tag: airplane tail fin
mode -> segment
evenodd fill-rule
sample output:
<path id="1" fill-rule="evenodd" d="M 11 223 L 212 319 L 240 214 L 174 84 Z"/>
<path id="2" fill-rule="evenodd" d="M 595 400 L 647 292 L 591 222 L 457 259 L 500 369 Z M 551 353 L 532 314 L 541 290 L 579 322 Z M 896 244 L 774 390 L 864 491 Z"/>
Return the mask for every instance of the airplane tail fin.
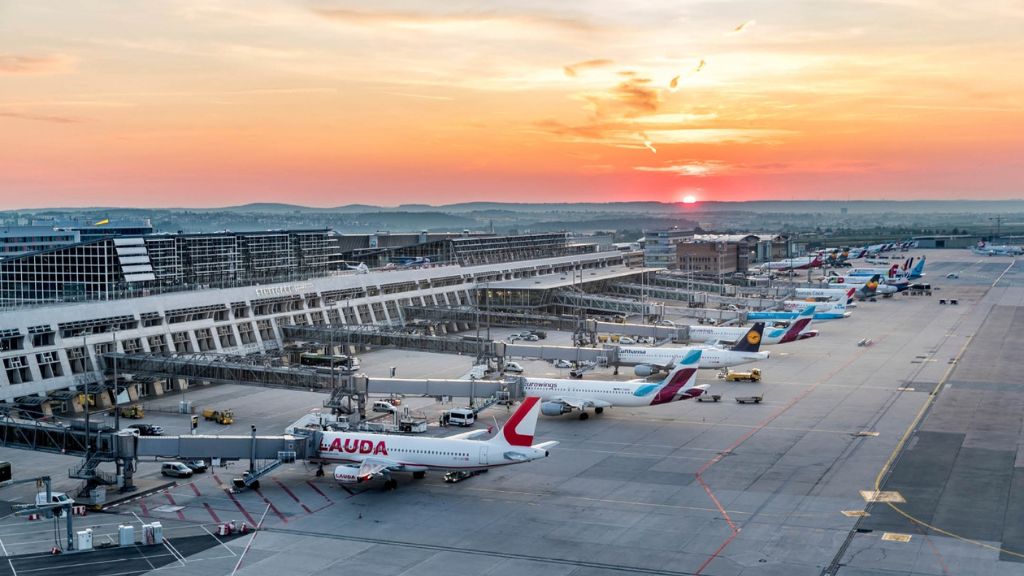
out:
<path id="1" fill-rule="evenodd" d="M 810 324 L 813 319 L 815 308 L 814 306 L 809 306 L 800 312 L 796 319 L 793 320 L 786 331 L 780 339 L 779 343 L 788 343 L 800 339 L 800 335 Z"/>
<path id="2" fill-rule="evenodd" d="M 685 357 L 678 361 L 660 386 L 652 401 L 652 405 L 664 403 L 698 396 L 705 390 L 696 385 L 696 376 L 702 354 L 702 349 L 689 350 Z"/>
<path id="3" fill-rule="evenodd" d="M 923 276 L 923 272 L 925 264 L 926 257 L 922 256 L 914 266 L 911 270 L 909 276 L 911 278 L 918 278 Z"/>
<path id="4" fill-rule="evenodd" d="M 532 446 L 537 421 L 540 413 L 540 397 L 532 396 L 525 399 L 493 438 L 487 442 L 503 445 L 527 447 Z"/>
<path id="5" fill-rule="evenodd" d="M 760 347 L 763 331 L 765 326 L 765 322 L 756 322 L 749 330 L 730 350 L 741 352 L 758 352 Z M 807 307 L 813 310 L 814 305 Z"/>
<path id="6" fill-rule="evenodd" d="M 865 296 L 870 296 L 874 295 L 880 283 L 881 279 L 881 274 L 875 274 L 865 283 L 863 288 Z"/>

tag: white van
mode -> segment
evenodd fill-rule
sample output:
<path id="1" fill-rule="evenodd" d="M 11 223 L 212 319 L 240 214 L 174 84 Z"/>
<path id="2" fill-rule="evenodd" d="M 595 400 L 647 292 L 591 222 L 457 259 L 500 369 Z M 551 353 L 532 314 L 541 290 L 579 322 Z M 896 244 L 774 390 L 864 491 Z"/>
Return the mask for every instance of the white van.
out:
<path id="1" fill-rule="evenodd" d="M 53 504 L 74 504 L 74 500 L 65 493 L 61 492 L 51 492 L 51 497 L 50 502 L 47 502 L 45 491 L 37 493 L 35 502 L 37 506 L 50 503 Z"/>
<path id="2" fill-rule="evenodd" d="M 372 410 L 374 412 L 380 412 L 387 413 L 396 411 L 395 406 L 389 402 L 385 401 L 376 401 L 373 403 Z"/>
<path id="3" fill-rule="evenodd" d="M 452 425 L 468 427 L 473 425 L 476 420 L 475 413 L 472 409 L 466 408 L 455 408 L 448 411 L 447 416 L 448 423 Z"/>

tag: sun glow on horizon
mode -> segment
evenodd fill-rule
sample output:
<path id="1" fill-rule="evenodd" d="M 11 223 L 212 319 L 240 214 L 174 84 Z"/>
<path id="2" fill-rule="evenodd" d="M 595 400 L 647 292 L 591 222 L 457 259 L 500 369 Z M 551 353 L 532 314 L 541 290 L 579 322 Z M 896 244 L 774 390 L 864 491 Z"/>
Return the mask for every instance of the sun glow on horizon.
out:
<path id="1" fill-rule="evenodd" d="M 697 198 L 693 195 L 687 195 L 682 198 L 682 203 L 685 204 L 694 204 L 698 202 Z"/>

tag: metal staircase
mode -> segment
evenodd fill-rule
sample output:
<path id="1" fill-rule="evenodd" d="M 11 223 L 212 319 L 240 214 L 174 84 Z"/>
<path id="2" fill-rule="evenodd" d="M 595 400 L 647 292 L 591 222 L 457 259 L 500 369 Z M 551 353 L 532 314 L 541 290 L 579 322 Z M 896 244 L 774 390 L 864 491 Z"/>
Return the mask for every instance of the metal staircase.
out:
<path id="1" fill-rule="evenodd" d="M 278 458 L 265 463 L 251 471 L 247 472 L 240 477 L 232 479 L 235 489 L 242 489 L 251 487 L 255 488 L 259 488 L 259 480 L 279 467 L 284 464 L 296 462 L 296 453 L 293 451 L 282 451 L 278 453 Z"/>

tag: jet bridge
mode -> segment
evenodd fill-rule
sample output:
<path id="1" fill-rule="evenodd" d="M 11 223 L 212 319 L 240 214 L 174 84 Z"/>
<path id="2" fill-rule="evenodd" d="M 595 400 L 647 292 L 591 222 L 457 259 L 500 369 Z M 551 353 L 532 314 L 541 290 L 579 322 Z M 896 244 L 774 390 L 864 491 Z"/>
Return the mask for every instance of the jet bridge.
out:
<path id="1" fill-rule="evenodd" d="M 671 300 L 690 303 L 699 303 L 705 305 L 733 305 L 753 310 L 772 309 L 779 304 L 779 300 L 753 297 L 733 296 L 725 296 L 712 293 L 689 290 L 675 287 L 651 286 L 629 283 L 615 283 L 608 286 L 614 293 L 636 297 L 644 296 L 664 300 Z"/>
<path id="2" fill-rule="evenodd" d="M 323 344 L 341 344 L 357 346 L 394 346 L 400 348 L 445 353 L 455 353 L 483 357 L 499 357 L 504 355 L 504 343 L 463 336 L 435 336 L 412 333 L 403 328 L 376 326 L 353 327 L 341 325 L 327 325 L 325 326 L 286 326 L 282 328 L 285 339 L 311 341 Z"/>

